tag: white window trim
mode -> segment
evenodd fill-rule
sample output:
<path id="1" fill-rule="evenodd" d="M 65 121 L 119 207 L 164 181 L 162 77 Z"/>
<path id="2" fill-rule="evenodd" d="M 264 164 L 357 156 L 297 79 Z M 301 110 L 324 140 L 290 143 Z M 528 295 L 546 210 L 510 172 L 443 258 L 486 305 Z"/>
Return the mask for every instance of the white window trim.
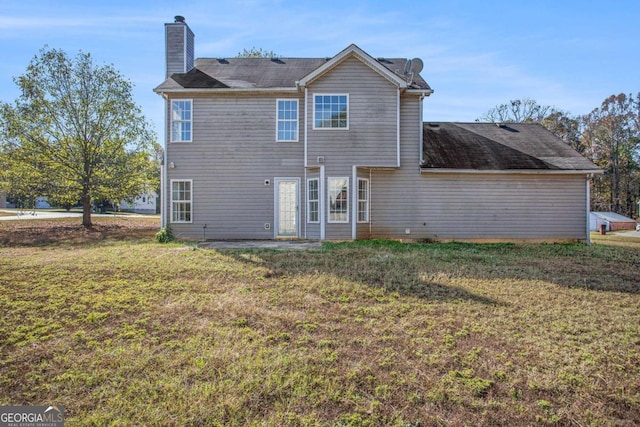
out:
<path id="1" fill-rule="evenodd" d="M 342 131 L 349 130 L 350 124 L 350 99 L 348 93 L 314 93 L 312 96 L 313 105 L 312 122 L 312 129 L 322 131 Z M 316 104 L 315 100 L 317 96 L 346 96 L 347 108 L 347 120 L 346 127 L 316 127 L 316 117 L 315 113 L 316 108 Z"/>
<path id="2" fill-rule="evenodd" d="M 349 194 L 350 190 L 349 185 L 349 177 L 327 177 L 327 217 L 328 223 L 349 223 L 349 200 L 350 196 Z M 346 220 L 331 220 L 331 198 L 330 194 L 331 188 L 330 182 L 333 180 L 346 180 L 347 199 L 345 216 Z"/>
<path id="3" fill-rule="evenodd" d="M 170 179 L 170 186 L 169 190 L 170 194 L 170 201 L 169 199 L 170 207 L 170 215 L 169 219 L 170 223 L 193 223 L 194 206 L 193 201 L 194 190 L 193 183 L 193 179 Z M 191 212 L 190 213 L 190 221 L 174 221 L 173 213 L 174 209 L 173 188 L 173 182 L 190 182 L 190 198 L 189 200 Z M 181 200 L 180 202 L 185 202 Z"/>
<path id="4" fill-rule="evenodd" d="M 295 98 L 277 98 L 276 101 L 276 126 L 275 130 L 276 136 L 276 142 L 299 142 L 299 126 L 300 128 L 299 119 L 299 100 Z M 280 101 L 292 101 L 296 102 L 296 120 L 295 118 L 296 126 L 295 139 L 290 140 L 288 139 L 282 139 L 284 140 L 279 139 L 278 124 L 281 122 L 278 116 L 279 110 L 278 106 Z M 293 122 L 293 120 L 289 120 L 283 119 L 283 122 Z"/>
<path id="5" fill-rule="evenodd" d="M 307 195 L 307 223 L 316 224 L 320 223 L 321 212 L 321 208 L 320 201 L 321 196 L 320 179 L 318 178 L 308 178 L 307 181 L 306 193 Z M 310 192 L 309 191 L 309 183 L 314 180 L 317 184 L 317 194 L 318 198 L 313 200 L 309 197 Z M 312 201 L 317 202 L 317 209 L 318 219 L 314 221 L 310 220 L 311 209 L 310 205 Z"/>
<path id="6" fill-rule="evenodd" d="M 169 105 L 170 105 L 169 117 L 170 119 L 169 128 L 170 142 L 175 143 L 188 143 L 193 141 L 193 133 L 194 129 L 193 124 L 193 118 L 194 108 L 193 99 L 179 98 L 177 99 L 170 99 Z M 178 122 L 188 122 L 191 124 L 190 139 L 188 140 L 173 140 L 173 125 L 174 121 L 173 116 L 173 102 L 177 102 L 186 102 L 186 101 L 190 102 L 191 108 L 191 117 L 190 121 L 182 120 Z"/>
<path id="7" fill-rule="evenodd" d="M 369 179 L 365 178 L 357 178 L 357 201 L 356 208 L 357 206 L 356 217 L 357 223 L 369 223 L 370 219 L 369 218 L 369 196 L 370 192 Z M 366 202 L 366 220 L 360 220 L 360 202 Z M 366 199 L 360 199 L 360 181 L 366 182 Z"/>

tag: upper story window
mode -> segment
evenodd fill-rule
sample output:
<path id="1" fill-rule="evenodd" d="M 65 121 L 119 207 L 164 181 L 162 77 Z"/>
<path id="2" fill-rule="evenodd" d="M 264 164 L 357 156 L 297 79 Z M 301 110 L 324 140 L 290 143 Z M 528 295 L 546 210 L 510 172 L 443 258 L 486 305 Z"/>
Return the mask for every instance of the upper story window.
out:
<path id="1" fill-rule="evenodd" d="M 277 102 L 277 128 L 276 141 L 281 142 L 294 142 L 298 141 L 298 100 L 280 99 Z"/>
<path id="2" fill-rule="evenodd" d="M 171 100 L 171 142 L 192 142 L 192 100 Z"/>
<path id="3" fill-rule="evenodd" d="M 349 98 L 347 94 L 314 94 L 314 120 L 313 129 L 349 129 L 348 112 L 349 111 L 348 104 Z"/>

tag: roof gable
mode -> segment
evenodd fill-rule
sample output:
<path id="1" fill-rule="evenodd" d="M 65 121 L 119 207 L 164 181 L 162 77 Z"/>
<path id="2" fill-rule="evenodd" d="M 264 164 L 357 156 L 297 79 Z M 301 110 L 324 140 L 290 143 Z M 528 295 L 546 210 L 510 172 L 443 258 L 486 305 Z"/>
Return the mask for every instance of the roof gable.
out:
<path id="1" fill-rule="evenodd" d="M 359 60 L 373 70 L 384 77 L 395 85 L 400 88 L 406 88 L 411 83 L 393 72 L 354 44 L 351 44 L 345 49 L 311 72 L 300 79 L 297 83 L 301 86 L 307 86 L 349 58 L 354 57 Z"/>
<path id="2" fill-rule="evenodd" d="M 424 123 L 423 128 L 423 168 L 428 170 L 445 169 L 489 171 L 522 170 L 547 171 L 583 171 L 596 172 L 600 170 L 592 163 L 539 124 L 529 123 L 510 124 L 498 126 L 492 123 Z"/>

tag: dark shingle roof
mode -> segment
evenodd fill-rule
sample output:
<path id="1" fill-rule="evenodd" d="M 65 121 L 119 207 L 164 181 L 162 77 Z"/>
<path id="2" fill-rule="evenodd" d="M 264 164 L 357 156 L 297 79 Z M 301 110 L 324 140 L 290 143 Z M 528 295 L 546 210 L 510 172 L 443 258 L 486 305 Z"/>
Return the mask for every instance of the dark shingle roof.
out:
<path id="1" fill-rule="evenodd" d="M 452 169 L 493 171 L 502 170 L 593 171 L 599 170 L 593 163 L 574 150 L 538 123 L 524 123 L 501 125 L 490 123 L 424 123 L 423 128 L 423 169 Z"/>
<path id="2" fill-rule="evenodd" d="M 327 62 L 331 58 L 230 58 L 224 59 L 205 58 L 196 60 L 194 69 L 187 73 L 174 74 L 155 90 L 191 88 L 216 88 L 220 87 L 244 89 L 257 88 L 294 88 L 296 82 Z M 378 62 L 392 72 L 402 77 L 407 59 L 386 59 L 379 58 Z M 411 88 L 429 90 L 429 86 L 419 74 L 414 74 Z M 223 86 L 215 86 L 212 81 L 219 82 Z"/>
<path id="3" fill-rule="evenodd" d="M 185 88 L 228 88 L 229 86 L 210 76 L 198 69 L 195 68 L 186 73 L 173 74 L 171 77 L 176 83 Z"/>

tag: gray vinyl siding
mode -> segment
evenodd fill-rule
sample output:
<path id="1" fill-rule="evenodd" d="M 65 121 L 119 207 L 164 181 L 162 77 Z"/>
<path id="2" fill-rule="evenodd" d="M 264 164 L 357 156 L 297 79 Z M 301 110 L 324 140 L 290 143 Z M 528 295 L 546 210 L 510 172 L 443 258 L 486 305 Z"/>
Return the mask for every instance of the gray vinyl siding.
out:
<path id="1" fill-rule="evenodd" d="M 586 177 L 581 175 L 503 174 L 420 174 L 419 161 L 420 126 L 415 123 L 415 117 L 419 117 L 419 102 L 417 98 L 404 98 L 401 107 L 401 168 L 393 170 L 372 170 L 370 184 L 370 210 L 371 234 L 365 227 L 357 226 L 357 238 L 465 239 L 571 239 L 582 240 L 586 238 Z"/>
<path id="2" fill-rule="evenodd" d="M 416 183 L 420 180 L 419 171 L 420 141 L 422 129 L 421 102 L 420 97 L 404 95 L 401 99 L 400 120 L 400 159 L 401 167 L 396 169 L 371 169 L 369 186 L 370 190 L 370 224 L 357 224 L 357 238 L 374 238 L 378 237 L 397 238 L 405 238 L 404 231 L 409 221 L 413 222 L 416 211 L 412 205 L 416 197 Z M 360 177 L 369 177 L 369 170 L 362 169 L 357 172 Z"/>
<path id="3" fill-rule="evenodd" d="M 203 227 L 206 223 L 206 239 L 273 239 L 275 234 L 274 198 L 275 194 L 275 178 L 298 178 L 300 182 L 299 192 L 300 206 L 299 234 L 304 232 L 305 205 L 301 202 L 306 199 L 304 181 L 303 146 L 302 142 L 276 142 L 276 98 L 292 98 L 291 95 L 277 94 L 261 97 L 218 96 L 214 97 L 180 96 L 193 100 L 193 142 L 183 143 L 168 143 L 167 157 L 176 167 L 168 168 L 167 187 L 169 210 L 171 193 L 170 183 L 172 179 L 193 179 L 193 201 L 192 224 L 170 223 L 177 236 L 198 239 L 203 238 Z M 264 228 L 266 223 L 270 224 L 269 231 Z M 271 185 L 264 185 L 267 178 Z M 301 139 L 304 134 L 300 128 Z"/>
<path id="4" fill-rule="evenodd" d="M 194 62 L 194 35 L 186 24 L 174 23 L 172 24 L 165 24 L 165 37 L 167 61 L 166 62 L 166 78 L 175 73 L 183 73 L 193 68 Z"/>
<path id="5" fill-rule="evenodd" d="M 317 165 L 317 156 L 324 156 L 326 166 L 332 165 L 338 168 L 345 168 L 355 164 L 373 166 L 397 166 L 397 98 L 398 88 L 386 79 L 355 58 L 351 58 L 346 60 L 317 81 L 312 83 L 308 89 L 308 109 L 307 113 L 308 141 L 308 165 Z M 349 129 L 313 129 L 314 117 L 314 94 L 349 94 Z"/>
<path id="6" fill-rule="evenodd" d="M 357 196 L 353 190 L 354 186 L 353 165 L 365 166 L 396 167 L 398 163 L 397 127 L 397 106 L 398 88 L 386 79 L 355 58 L 349 58 L 309 86 L 307 96 L 308 165 L 315 166 L 320 155 L 324 158 L 325 180 L 323 187 L 324 193 L 325 238 L 329 240 L 352 239 L 352 233 L 354 201 Z M 314 119 L 314 98 L 315 94 L 349 94 L 349 128 L 345 130 L 341 129 L 313 129 Z M 349 221 L 345 223 L 329 223 L 328 218 L 328 178 L 349 177 Z M 418 113 L 412 117 L 416 130 L 419 128 L 420 118 Z M 368 229 L 368 224 L 357 224 L 357 232 Z M 419 143 L 415 140 L 416 148 Z"/>
<path id="7" fill-rule="evenodd" d="M 422 176 L 425 182 L 424 197 L 420 199 L 422 203 L 418 208 L 427 223 L 427 231 L 449 237 L 546 239 L 553 238 L 584 239 L 586 235 L 586 210 L 585 177 L 575 176 L 541 176 L 523 175 L 521 176 L 443 177 L 435 179 L 431 176 Z"/>
<path id="8" fill-rule="evenodd" d="M 188 26 L 184 26 L 187 32 L 186 43 L 186 50 L 185 48 L 186 56 L 185 62 L 186 66 L 184 72 L 190 71 L 194 66 L 195 51 L 194 34 Z"/>
<path id="9" fill-rule="evenodd" d="M 442 239 L 585 239 L 586 222 L 585 177 L 573 175 L 558 175 L 425 174 L 416 176 L 410 199 L 398 195 L 389 197 L 381 203 L 374 202 L 374 237 L 396 237 Z M 380 172 L 374 185 L 378 192 L 387 194 L 396 191 L 395 179 Z M 408 227 L 410 234 L 404 234 Z M 383 197 L 378 195 L 376 201 Z"/>

